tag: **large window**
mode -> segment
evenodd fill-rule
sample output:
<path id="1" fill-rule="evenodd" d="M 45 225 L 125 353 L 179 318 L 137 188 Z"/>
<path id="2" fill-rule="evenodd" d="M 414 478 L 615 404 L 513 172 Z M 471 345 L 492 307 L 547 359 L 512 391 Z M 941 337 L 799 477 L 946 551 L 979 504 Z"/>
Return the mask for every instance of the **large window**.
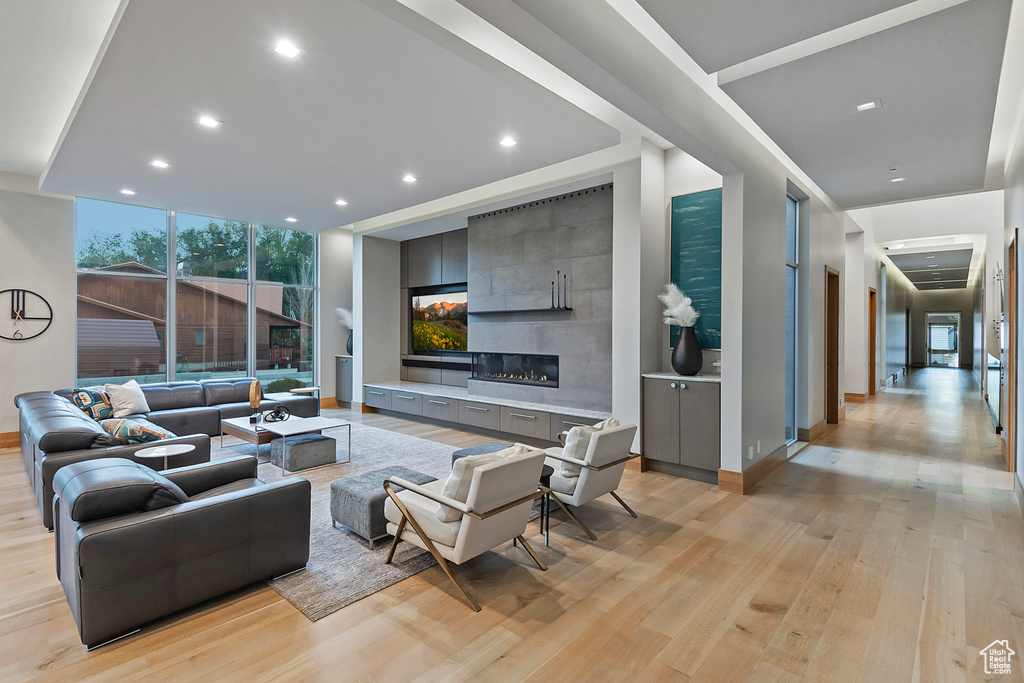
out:
<path id="1" fill-rule="evenodd" d="M 80 386 L 137 379 L 140 383 L 254 375 L 272 392 L 314 383 L 316 280 L 316 236 L 309 233 L 85 199 L 77 200 L 78 256 L 78 379 Z"/>
<path id="2" fill-rule="evenodd" d="M 267 394 L 313 384 L 314 346 L 314 313 L 316 304 L 315 271 L 316 256 L 314 235 L 267 226 L 256 226 L 255 231 L 256 310 L 255 333 L 256 357 L 256 375 Z"/>
<path id="3" fill-rule="evenodd" d="M 786 258 L 786 335 L 785 348 L 786 352 L 785 385 L 786 406 L 785 413 L 785 435 L 787 443 L 797 440 L 797 398 L 798 280 L 799 236 L 798 232 L 799 206 L 797 201 L 787 195 Z"/>
<path id="4" fill-rule="evenodd" d="M 167 214 L 163 211 L 79 198 L 77 205 L 77 324 L 78 384 L 84 386 L 135 379 L 141 383 L 161 381 L 167 376 L 165 339 L 167 307 Z"/>

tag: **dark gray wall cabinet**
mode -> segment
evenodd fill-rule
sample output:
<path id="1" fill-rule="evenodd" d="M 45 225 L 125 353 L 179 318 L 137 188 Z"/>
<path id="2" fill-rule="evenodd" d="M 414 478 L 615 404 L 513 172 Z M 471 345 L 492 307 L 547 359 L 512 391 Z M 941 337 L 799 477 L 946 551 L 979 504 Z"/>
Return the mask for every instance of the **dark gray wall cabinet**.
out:
<path id="1" fill-rule="evenodd" d="M 720 396 L 720 384 L 712 382 L 687 382 L 683 376 L 678 380 L 643 378 L 643 454 L 646 459 L 710 471 L 717 473 L 721 462 L 720 425 L 721 421 Z"/>
<path id="2" fill-rule="evenodd" d="M 443 236 L 439 234 L 411 240 L 408 244 L 408 284 L 409 288 L 438 285 L 442 283 L 442 260 Z"/>

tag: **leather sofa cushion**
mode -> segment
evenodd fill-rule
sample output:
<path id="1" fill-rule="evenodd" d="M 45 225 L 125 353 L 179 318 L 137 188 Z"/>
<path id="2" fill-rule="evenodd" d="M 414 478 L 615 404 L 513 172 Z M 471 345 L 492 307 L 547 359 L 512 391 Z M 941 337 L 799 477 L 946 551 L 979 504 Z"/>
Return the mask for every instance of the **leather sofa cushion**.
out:
<path id="1" fill-rule="evenodd" d="M 226 494 L 251 488 L 254 488 L 265 485 L 263 481 L 257 478 L 249 478 L 245 479 L 241 479 L 210 489 L 198 494 L 193 495 L 190 499 L 194 501 L 217 497 Z"/>
<path id="2" fill-rule="evenodd" d="M 135 512 L 154 510 L 189 501 L 187 497 L 179 487 L 158 473 L 137 463 L 121 458 L 101 458 L 68 465 L 59 469 L 54 477 L 54 490 L 69 511 L 71 519 L 77 522 L 85 522 Z"/>
<path id="3" fill-rule="evenodd" d="M 17 397 L 15 402 L 21 412 L 22 419 L 32 441 L 36 443 L 40 451 L 47 452 L 73 451 L 117 445 L 117 441 L 69 400 L 50 392 L 31 392 Z"/>
<path id="4" fill-rule="evenodd" d="M 149 411 L 161 411 L 202 406 L 206 406 L 205 397 L 202 387 L 199 382 L 189 381 L 141 385 L 149 407 Z"/>
<path id="5" fill-rule="evenodd" d="M 201 384 L 205 395 L 205 403 L 209 406 L 217 406 L 230 403 L 249 402 L 249 390 L 254 378 L 236 378 L 224 380 L 203 380 Z"/>
<path id="6" fill-rule="evenodd" d="M 213 436 L 220 434 L 220 411 L 215 407 L 200 406 L 162 411 L 152 411 L 145 418 L 150 422 L 164 429 L 180 435 L 201 433 Z"/>
<path id="7" fill-rule="evenodd" d="M 220 412 L 221 419 L 250 416 L 253 412 L 251 406 L 248 401 L 243 402 L 222 404 L 217 406 Z M 278 405 L 277 401 L 265 400 L 260 403 L 259 411 L 264 412 L 274 409 Z"/>

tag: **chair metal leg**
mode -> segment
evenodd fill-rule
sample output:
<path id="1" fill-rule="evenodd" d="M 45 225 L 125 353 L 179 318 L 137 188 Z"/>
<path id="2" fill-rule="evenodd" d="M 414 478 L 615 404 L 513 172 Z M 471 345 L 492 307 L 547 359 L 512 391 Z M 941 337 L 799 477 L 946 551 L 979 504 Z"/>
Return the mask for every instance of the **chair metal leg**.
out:
<path id="1" fill-rule="evenodd" d="M 627 505 L 621 497 L 619 497 L 615 491 L 611 491 L 610 493 L 621 506 L 634 518 L 638 517 L 636 513 Z"/>
<path id="2" fill-rule="evenodd" d="M 403 518 L 400 523 L 400 527 L 396 536 L 396 544 L 401 535 L 401 524 L 407 520 L 417 535 L 445 573 L 463 594 L 475 612 L 481 612 L 481 607 L 472 597 L 450 569 L 448 563 L 422 529 L 404 504 L 391 487 L 390 482 L 385 482 L 384 487 L 388 495 L 403 514 Z M 392 545 L 392 554 L 395 549 Z M 391 559 L 389 555 L 388 562 Z"/>
<path id="3" fill-rule="evenodd" d="M 562 502 L 558 496 L 553 493 L 550 495 L 572 521 L 576 523 L 590 538 L 592 540 L 597 540 L 596 535 L 575 515 L 570 511 L 566 505 Z"/>
<path id="4" fill-rule="evenodd" d="M 546 571 L 547 569 L 546 565 L 541 560 L 524 537 L 520 534 L 517 538 L 521 543 L 541 570 Z"/>
<path id="5" fill-rule="evenodd" d="M 400 521 L 394 537 L 394 540 L 392 544 L 388 555 L 385 564 L 389 564 L 391 563 L 397 546 L 401 539 L 401 537 L 405 527 L 406 521 L 404 516 Z"/>

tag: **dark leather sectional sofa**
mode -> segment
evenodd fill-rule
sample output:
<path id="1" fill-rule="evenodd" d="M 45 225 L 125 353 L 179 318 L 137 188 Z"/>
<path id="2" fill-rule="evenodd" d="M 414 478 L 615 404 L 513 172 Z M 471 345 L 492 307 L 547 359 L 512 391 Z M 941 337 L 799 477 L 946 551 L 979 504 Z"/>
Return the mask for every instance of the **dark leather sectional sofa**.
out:
<path id="1" fill-rule="evenodd" d="M 256 581 L 303 569 L 309 558 L 311 485 L 299 476 L 266 484 L 257 478 L 257 459 L 251 456 L 239 456 L 158 473 L 124 458 L 105 458 L 83 461 L 61 468 L 55 479 L 56 495 L 54 499 L 57 572 L 84 644 L 91 648 L 128 634 L 143 624 Z"/>
<path id="2" fill-rule="evenodd" d="M 151 467 L 157 463 L 134 458 L 134 452 L 155 444 L 120 445 L 70 400 L 72 389 L 53 392 L 32 392 L 18 395 L 14 401 L 20 412 L 20 438 L 24 464 L 38 504 L 43 523 L 49 529 L 53 530 L 53 482 L 56 472 L 65 465 L 98 458 L 126 458 Z M 172 468 L 210 461 L 210 437 L 220 435 L 220 419 L 249 415 L 251 411 L 248 395 L 252 378 L 236 378 L 141 385 L 150 408 L 148 413 L 130 417 L 143 423 L 148 422 L 176 434 L 177 438 L 160 442 L 164 444 L 185 443 L 195 445 L 195 450 L 185 455 L 169 458 L 168 467 Z M 310 417 L 317 415 L 317 399 L 306 396 L 290 396 L 279 400 L 265 399 L 259 408 L 265 412 L 283 403 L 295 416 Z"/>

